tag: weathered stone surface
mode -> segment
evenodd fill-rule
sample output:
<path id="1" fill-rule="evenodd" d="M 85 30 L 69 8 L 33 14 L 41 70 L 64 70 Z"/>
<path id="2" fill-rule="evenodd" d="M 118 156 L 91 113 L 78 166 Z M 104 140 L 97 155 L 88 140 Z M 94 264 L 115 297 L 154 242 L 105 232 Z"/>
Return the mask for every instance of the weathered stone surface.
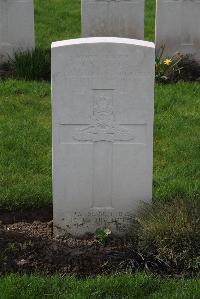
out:
<path id="1" fill-rule="evenodd" d="M 93 232 L 100 227 L 107 227 L 117 234 L 126 234 L 131 223 L 133 215 L 137 208 L 140 201 L 150 202 L 152 197 L 152 168 L 153 152 L 152 148 L 153 128 L 154 78 L 154 44 L 142 41 L 118 38 L 87 38 L 52 43 L 52 98 L 53 120 L 53 180 L 54 224 L 55 234 L 69 233 L 75 235 L 81 235 L 87 232 Z"/>
<path id="2" fill-rule="evenodd" d="M 172 56 L 175 52 L 179 52 L 187 54 L 194 54 L 197 59 L 200 59 L 200 0 L 157 0 L 156 35 L 156 46 L 157 52 L 161 46 L 165 45 L 165 56 Z"/>
<path id="3" fill-rule="evenodd" d="M 139 39 L 144 39 L 144 0 L 82 0 L 82 36 L 85 37 L 97 36 L 99 37 L 103 36 L 124 37 Z"/>
<path id="4" fill-rule="evenodd" d="M 20 50 L 33 49 L 35 45 L 34 30 L 34 9 L 33 0 L 0 0 L 0 62 L 7 59 L 8 55 L 12 56 L 14 52 Z"/>

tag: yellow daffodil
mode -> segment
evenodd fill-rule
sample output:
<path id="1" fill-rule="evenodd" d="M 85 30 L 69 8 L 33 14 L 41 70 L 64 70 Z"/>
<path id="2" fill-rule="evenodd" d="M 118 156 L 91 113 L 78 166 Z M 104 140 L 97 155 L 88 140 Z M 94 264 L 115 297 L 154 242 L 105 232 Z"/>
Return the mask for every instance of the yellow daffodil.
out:
<path id="1" fill-rule="evenodd" d="M 172 60 L 169 58 L 168 58 L 164 60 L 164 64 L 168 66 L 172 63 Z"/>

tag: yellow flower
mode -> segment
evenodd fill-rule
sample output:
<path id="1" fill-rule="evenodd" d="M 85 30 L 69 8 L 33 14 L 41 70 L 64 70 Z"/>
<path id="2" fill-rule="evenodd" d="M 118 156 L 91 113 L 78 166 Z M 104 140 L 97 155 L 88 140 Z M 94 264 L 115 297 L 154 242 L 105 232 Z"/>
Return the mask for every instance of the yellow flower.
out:
<path id="1" fill-rule="evenodd" d="M 172 60 L 170 58 L 166 58 L 168 59 L 165 59 L 164 64 L 168 66 L 172 63 Z"/>

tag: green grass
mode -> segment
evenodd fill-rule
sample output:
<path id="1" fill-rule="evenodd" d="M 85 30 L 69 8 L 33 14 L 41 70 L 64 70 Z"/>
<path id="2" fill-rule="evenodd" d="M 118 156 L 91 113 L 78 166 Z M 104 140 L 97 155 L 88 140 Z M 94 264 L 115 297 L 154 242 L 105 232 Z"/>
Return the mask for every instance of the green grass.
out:
<path id="1" fill-rule="evenodd" d="M 36 35 L 36 41 L 37 47 L 46 48 L 50 48 L 51 41 L 54 41 L 80 37 L 81 27 L 81 0 L 35 0 L 35 13 Z M 146 0 L 145 19 L 145 40 L 154 40 L 154 32 L 155 4 L 155 0 Z"/>
<path id="2" fill-rule="evenodd" d="M 52 198 L 51 189 L 51 143 L 50 86 L 45 83 L 27 83 L 19 81 L 8 81 L 0 84 L 1 113 L 0 118 L 0 144 L 1 148 L 0 157 L 1 182 L 0 187 L 0 206 L 7 208 L 42 206 L 51 202 Z M 200 189 L 199 176 L 200 162 L 198 157 L 200 146 L 198 139 L 198 114 L 200 110 L 199 104 L 200 90 L 199 84 L 182 83 L 172 86 L 157 86 L 156 91 L 155 116 L 154 171 L 154 200 L 167 200 L 173 198 L 198 198 Z M 35 0 L 35 17 L 37 46 L 43 48 L 49 48 L 52 41 L 62 39 L 75 38 L 80 36 L 80 0 L 49 0 L 45 1 Z M 147 0 L 146 4 L 145 33 L 146 39 L 154 39 L 155 0 Z"/>
<path id="3" fill-rule="evenodd" d="M 156 4 L 156 0 L 146 0 L 145 3 L 145 39 L 149 41 L 154 41 L 155 39 L 155 16 Z"/>
<path id="4" fill-rule="evenodd" d="M 186 280 L 162 280 L 162 279 L 151 275 L 141 274 L 134 275 L 126 274 L 121 274 L 121 275 L 97 277 L 96 278 L 78 279 L 71 277 L 62 278 L 57 276 L 51 277 L 25 276 L 12 275 L 0 278 L 0 298 L 5 299 L 9 299 L 13 298 L 18 299 L 39 299 L 48 298 L 59 299 L 63 298 L 72 299 L 103 298 L 101 299 L 116 298 L 155 299 L 196 299 L 200 298 L 200 279 Z"/>
<path id="5" fill-rule="evenodd" d="M 81 11 L 81 0 L 35 0 L 35 19 L 36 41 L 37 47 L 50 48 L 51 42 L 59 40 L 63 40 L 67 39 L 80 37 L 81 25 L 81 21 L 80 17 Z"/>
<path id="6" fill-rule="evenodd" d="M 51 203 L 52 199 L 51 186 L 51 118 L 50 95 L 50 84 L 40 82 L 5 81 L 0 83 L 0 174 L 0 207 L 11 209 L 26 207 L 39 207 Z M 200 110 L 200 88 L 199 84 L 183 83 L 172 86 L 166 86 L 158 85 L 156 89 L 155 115 L 154 158 L 154 200 L 166 200 L 174 198 L 195 198 L 199 196 L 200 185 L 199 174 L 200 165 L 199 156 L 200 145 L 198 135 L 198 114 Z M 80 0 L 35 0 L 35 15 L 37 47 L 49 49 L 51 41 L 72 38 L 80 37 Z M 155 0 L 146 0 L 145 39 L 154 40 L 154 26 Z"/>
<path id="7" fill-rule="evenodd" d="M 50 107 L 50 88 L 49 84 L 41 83 L 35 83 L 15 81 L 6 81 L 0 83 L 0 149 L 1 147 L 0 156 L 0 207 L 10 207 L 17 208 L 22 206 L 26 206 L 30 207 L 44 205 L 51 202 L 51 130 Z"/>
<path id="8" fill-rule="evenodd" d="M 52 199 L 51 186 L 51 120 L 50 87 L 48 83 L 13 81 L 0 82 L 0 173 L 0 207 L 11 209 L 26 207 L 40 207 L 51 203 Z M 200 146 L 199 137 L 200 85 L 196 83 L 180 83 L 173 85 L 156 85 L 155 114 L 154 149 L 154 198 L 156 201 L 161 200 L 170 200 L 176 198 L 198 198 L 200 189 L 200 163 L 199 154 Z"/>
<path id="9" fill-rule="evenodd" d="M 200 194 L 200 160 L 199 155 L 200 151 L 199 128 L 200 98 L 200 84 L 184 83 L 180 83 L 175 85 L 157 86 L 156 90 L 155 113 L 154 144 L 154 197 L 156 200 L 163 199 L 168 199 L 177 197 L 182 198 L 197 198 Z"/>

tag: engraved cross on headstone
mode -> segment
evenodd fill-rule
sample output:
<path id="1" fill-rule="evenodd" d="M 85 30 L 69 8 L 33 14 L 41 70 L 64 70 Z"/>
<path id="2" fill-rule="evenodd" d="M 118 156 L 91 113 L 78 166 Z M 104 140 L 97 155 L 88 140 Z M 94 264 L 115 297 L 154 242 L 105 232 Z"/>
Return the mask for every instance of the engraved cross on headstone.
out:
<path id="1" fill-rule="evenodd" d="M 99 90 L 95 89 L 93 92 L 93 103 L 91 120 L 91 124 L 81 129 L 77 130 L 73 136 L 73 139 L 78 141 L 93 142 L 93 184 L 92 188 L 93 196 L 92 195 L 93 201 L 90 208 L 113 208 L 112 200 L 113 156 L 113 145 L 115 141 L 123 142 L 126 141 L 130 141 L 135 139 L 134 134 L 122 125 L 117 124 L 115 121 L 115 114 L 113 106 L 113 96 L 114 90 Z"/>

